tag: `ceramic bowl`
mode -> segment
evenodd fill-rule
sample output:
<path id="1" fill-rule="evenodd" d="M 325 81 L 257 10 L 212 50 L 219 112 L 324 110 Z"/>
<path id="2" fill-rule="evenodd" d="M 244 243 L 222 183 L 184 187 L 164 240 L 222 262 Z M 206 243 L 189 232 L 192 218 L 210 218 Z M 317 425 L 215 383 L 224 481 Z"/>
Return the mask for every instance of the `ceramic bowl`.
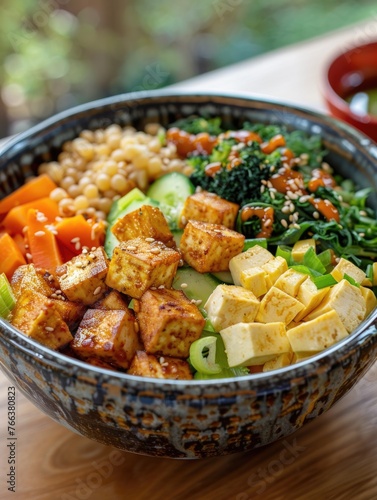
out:
<path id="1" fill-rule="evenodd" d="M 354 47 L 338 55 L 331 60 L 326 69 L 325 80 L 324 95 L 327 106 L 329 110 L 334 116 L 343 120 L 357 128 L 369 136 L 377 142 L 377 115 L 366 113 L 364 102 L 366 95 L 362 92 L 369 88 L 373 88 L 377 89 L 377 41 Z M 359 99 L 353 99 L 352 104 L 348 103 L 346 99 L 357 92 Z"/>
<path id="2" fill-rule="evenodd" d="M 73 431 L 104 444 L 132 452 L 154 456 L 178 458 L 201 458 L 251 450 L 291 434 L 326 411 L 353 387 L 371 366 L 377 356 L 377 313 L 376 309 L 352 334 L 332 347 L 309 359 L 276 371 L 214 381 L 171 381 L 133 376 L 92 366 L 50 350 L 23 335 L 5 321 L 0 321 L 0 366 L 12 383 L 37 407 L 55 420 Z M 82 129 L 103 127 L 111 123 L 132 124 L 139 128 L 149 121 L 158 121 L 165 125 L 179 118 L 194 114 L 223 117 L 239 126 L 244 120 L 283 124 L 290 128 L 321 135 L 328 152 L 328 160 L 341 173 L 352 178 L 361 186 L 371 186 L 377 190 L 377 148 L 369 139 L 337 121 L 304 109 L 270 101 L 263 101 L 242 96 L 196 95 L 160 92 L 118 96 L 84 105 L 46 121 L 9 142 L 0 153 L 0 197 L 18 187 L 37 167 L 42 160 L 53 159 L 64 141 L 74 138 Z"/>

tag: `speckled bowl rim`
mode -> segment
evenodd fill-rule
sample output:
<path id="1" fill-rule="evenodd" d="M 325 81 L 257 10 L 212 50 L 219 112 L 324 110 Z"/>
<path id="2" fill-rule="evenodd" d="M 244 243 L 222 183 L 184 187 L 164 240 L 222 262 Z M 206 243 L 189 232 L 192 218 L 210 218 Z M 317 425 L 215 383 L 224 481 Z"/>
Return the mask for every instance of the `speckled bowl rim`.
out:
<path id="1" fill-rule="evenodd" d="M 269 372 L 251 374 L 241 377 L 224 378 L 212 380 L 169 380 L 138 376 L 94 366 L 52 350 L 27 337 L 0 317 L 0 331 L 8 334 L 6 341 L 32 358 L 34 357 L 69 376 L 86 375 L 91 372 L 107 378 L 109 382 L 114 381 L 164 389 L 217 386 L 228 385 L 230 389 L 241 384 L 247 384 L 259 389 L 264 385 L 270 388 L 274 386 L 280 387 L 324 370 L 328 371 L 350 352 L 358 349 L 359 345 L 372 340 L 377 341 L 377 307 L 349 336 L 323 351 L 295 364 Z M 214 100 L 219 99 L 232 100 L 234 106 L 240 105 L 243 101 L 270 106 L 279 106 L 293 113 L 297 112 L 305 114 L 308 119 L 312 118 L 323 121 L 327 126 L 345 133 L 347 137 L 356 141 L 359 147 L 364 147 L 372 159 L 376 161 L 376 175 L 377 173 L 377 146 L 371 139 L 351 126 L 341 121 L 305 107 L 265 97 L 261 98 L 245 93 L 190 92 L 171 90 L 158 90 L 122 94 L 86 103 L 57 114 L 7 141 L 0 150 L 0 158 L 10 153 L 13 155 L 23 149 L 24 143 L 43 132 L 45 134 L 58 123 L 100 108 L 109 108 L 137 100 L 144 101 L 156 98 L 176 99 L 193 98 Z"/>

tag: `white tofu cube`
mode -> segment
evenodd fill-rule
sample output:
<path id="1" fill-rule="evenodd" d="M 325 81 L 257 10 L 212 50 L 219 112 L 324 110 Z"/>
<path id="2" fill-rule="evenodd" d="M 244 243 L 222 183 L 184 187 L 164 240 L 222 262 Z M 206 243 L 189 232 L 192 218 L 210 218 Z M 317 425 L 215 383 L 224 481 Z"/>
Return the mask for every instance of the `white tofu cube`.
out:
<path id="1" fill-rule="evenodd" d="M 360 289 L 362 295 L 365 301 L 366 305 L 366 310 L 365 317 L 367 317 L 374 309 L 377 305 L 377 299 L 375 295 L 371 289 L 361 286 Z"/>
<path id="2" fill-rule="evenodd" d="M 274 258 L 273 254 L 259 245 L 255 245 L 255 246 L 240 254 L 232 258 L 229 264 L 229 268 L 231 272 L 233 280 L 235 285 L 241 285 L 241 276 L 242 272 L 252 268 L 259 267 L 265 264 Z"/>
<path id="3" fill-rule="evenodd" d="M 268 288 L 267 284 L 266 275 L 264 271 L 261 267 L 252 267 L 252 268 L 242 271 L 240 278 L 240 282 L 241 286 L 250 291 L 257 297 L 259 297 L 267 292 Z"/>
<path id="4" fill-rule="evenodd" d="M 337 312 L 346 329 L 349 333 L 355 329 L 361 322 L 364 318 L 366 313 L 366 305 L 365 300 L 359 288 L 350 284 L 347 280 L 343 280 L 332 287 L 328 293 L 317 308 L 312 311 L 307 317 L 308 322 L 309 321 L 316 318 L 333 309 Z"/>
<path id="5" fill-rule="evenodd" d="M 265 372 L 277 369 L 288 366 L 292 363 L 293 353 L 284 353 L 271 360 L 266 362 L 263 366 L 263 372 Z"/>
<path id="6" fill-rule="evenodd" d="M 260 303 L 252 292 L 242 287 L 222 284 L 217 286 L 206 302 L 204 308 L 207 312 L 209 318 L 216 331 L 219 331 L 237 323 L 246 323 L 253 322 L 258 311 Z"/>
<path id="7" fill-rule="evenodd" d="M 307 239 L 305 240 L 301 240 L 296 242 L 293 247 L 292 250 L 291 255 L 295 262 L 302 262 L 304 258 L 306 252 L 311 248 L 312 248 L 316 251 L 316 244 L 314 239 Z"/>
<path id="8" fill-rule="evenodd" d="M 276 287 L 280 289 L 292 297 L 296 297 L 298 293 L 301 284 L 307 279 L 307 275 L 296 271 L 292 269 L 289 269 L 283 273 L 277 280 L 274 285 Z"/>
<path id="9" fill-rule="evenodd" d="M 295 321 L 299 321 L 304 318 L 314 309 L 319 305 L 331 288 L 327 287 L 320 289 L 319 290 L 309 276 L 307 279 L 303 281 L 299 288 L 298 293 L 296 297 L 304 306 L 303 310 L 299 313 L 295 319 Z"/>
<path id="10" fill-rule="evenodd" d="M 287 336 L 294 352 L 307 354 L 312 353 L 316 353 L 325 349 L 342 339 L 346 337 L 348 333 L 341 319 L 335 310 L 332 310 L 310 321 L 302 323 L 298 326 L 287 331 Z"/>
<path id="11" fill-rule="evenodd" d="M 338 263 L 335 267 L 330 273 L 339 283 L 343 278 L 345 274 L 351 277 L 360 284 L 363 282 L 367 274 L 351 262 L 343 258 L 341 258 Z"/>
<path id="12" fill-rule="evenodd" d="M 255 320 L 263 323 L 278 322 L 283 322 L 286 326 L 291 322 L 304 307 L 300 302 L 276 287 L 272 287 L 262 299 L 258 313 Z"/>
<path id="13" fill-rule="evenodd" d="M 271 288 L 282 274 L 288 270 L 288 265 L 286 260 L 279 256 L 272 259 L 261 267 L 266 274 L 266 278 L 267 289 Z"/>
<path id="14" fill-rule="evenodd" d="M 270 360 L 283 353 L 290 352 L 291 348 L 286 332 L 284 323 L 278 322 L 269 324 L 253 323 L 239 323 L 220 331 L 224 343 L 229 365 L 230 367 L 239 366 L 248 366 L 261 365 Z"/>

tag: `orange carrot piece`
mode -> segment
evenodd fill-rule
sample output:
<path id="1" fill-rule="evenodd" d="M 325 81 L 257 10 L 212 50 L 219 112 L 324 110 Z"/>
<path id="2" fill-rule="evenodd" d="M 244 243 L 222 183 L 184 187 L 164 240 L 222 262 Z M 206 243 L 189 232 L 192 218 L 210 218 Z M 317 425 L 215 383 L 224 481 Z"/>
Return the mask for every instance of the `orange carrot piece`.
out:
<path id="1" fill-rule="evenodd" d="M 49 196 L 50 192 L 54 190 L 57 186 L 50 178 L 47 174 L 42 174 L 28 182 L 1 200 L 0 201 L 0 215 L 6 213 L 13 208 L 22 204 L 28 203 L 28 202 Z"/>
<path id="2" fill-rule="evenodd" d="M 24 257 L 26 257 L 26 249 L 25 244 L 26 246 L 25 238 L 23 235 L 19 234 L 16 234 L 13 236 L 12 237 L 14 241 L 17 245 L 21 252 Z"/>
<path id="3" fill-rule="evenodd" d="M 32 257 L 32 261 L 36 267 L 46 269 L 51 272 L 54 272 L 56 267 L 62 264 L 63 260 L 55 236 L 38 217 L 38 211 L 34 209 L 29 209 L 27 217 L 27 233 L 26 231 L 29 247 L 29 252 Z"/>
<path id="4" fill-rule="evenodd" d="M 76 255 L 80 254 L 83 246 L 90 247 L 98 247 L 101 243 L 101 238 L 104 233 L 103 225 L 100 223 L 92 224 L 81 215 L 76 215 L 76 216 L 64 218 L 55 224 L 55 226 L 57 233 L 57 240 Z"/>
<path id="5" fill-rule="evenodd" d="M 16 207 L 12 208 L 5 217 L 2 223 L 6 230 L 11 234 L 22 234 L 24 228 L 27 224 L 27 216 L 29 209 L 34 208 L 43 214 L 47 220 L 46 223 L 50 224 L 55 222 L 55 219 L 59 214 L 58 204 L 54 201 L 47 197 L 45 197 L 40 199 L 29 202 Z"/>
<path id="6" fill-rule="evenodd" d="M 6 233 L 0 237 L 0 273 L 4 272 L 9 280 L 10 280 L 15 270 L 20 266 L 26 264 L 26 262 L 19 248 L 15 242 L 10 235 Z"/>

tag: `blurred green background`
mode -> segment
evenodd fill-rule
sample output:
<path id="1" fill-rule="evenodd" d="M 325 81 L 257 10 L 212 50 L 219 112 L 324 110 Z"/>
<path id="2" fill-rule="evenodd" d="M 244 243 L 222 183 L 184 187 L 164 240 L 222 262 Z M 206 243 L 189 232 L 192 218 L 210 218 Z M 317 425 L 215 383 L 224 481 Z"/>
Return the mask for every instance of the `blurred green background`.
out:
<path id="1" fill-rule="evenodd" d="M 197 3 L 190 0 L 77 0 L 2 0 L 0 23 L 0 137 L 21 131 L 44 118 L 74 105 L 94 99 L 122 92 L 160 88 L 170 84 L 265 52 L 288 44 L 300 41 L 363 19 L 369 19 L 377 25 L 377 8 L 375 0 L 228 0 L 201 0 Z"/>

